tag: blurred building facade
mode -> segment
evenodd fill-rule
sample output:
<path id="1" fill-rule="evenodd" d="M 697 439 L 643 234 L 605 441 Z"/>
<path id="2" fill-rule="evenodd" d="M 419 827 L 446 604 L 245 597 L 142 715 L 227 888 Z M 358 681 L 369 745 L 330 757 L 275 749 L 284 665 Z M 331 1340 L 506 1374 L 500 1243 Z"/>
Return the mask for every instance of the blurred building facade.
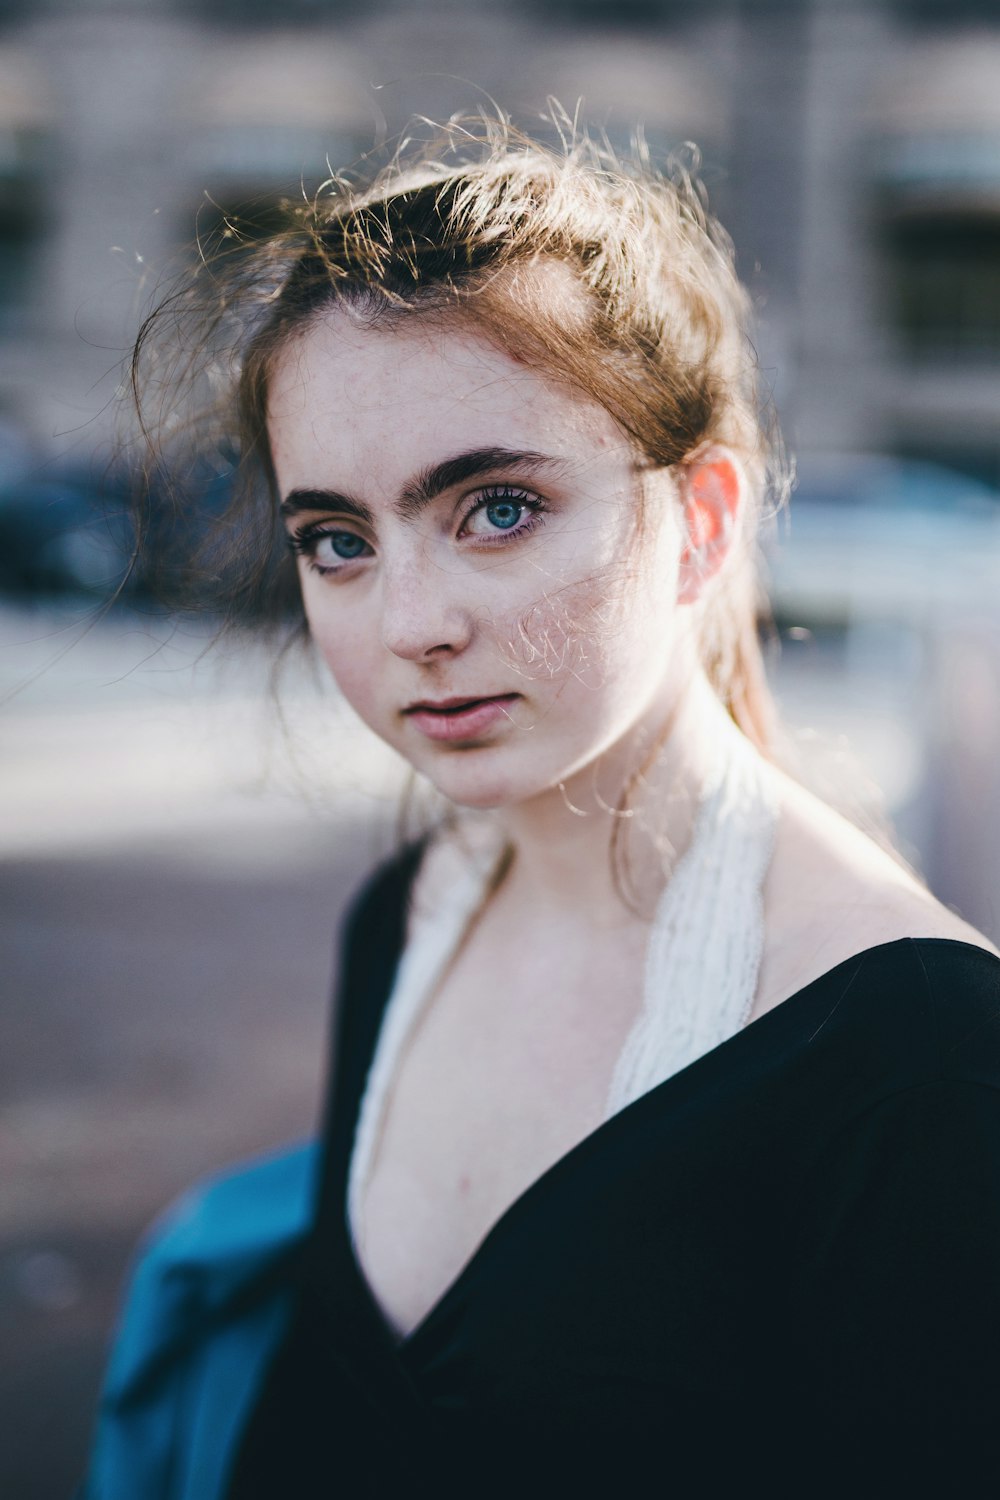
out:
<path id="1" fill-rule="evenodd" d="M 27 461 L 71 463 L 107 451 L 121 366 L 142 303 L 177 249 L 249 203 L 263 223 L 274 204 L 400 130 L 412 110 L 437 118 L 496 99 L 528 125 L 551 94 L 622 141 L 640 120 L 655 155 L 692 139 L 701 147 L 709 195 L 735 238 L 741 267 L 761 307 L 761 356 L 795 449 L 873 450 L 940 461 L 997 486 L 1000 478 L 1000 14 L 993 0 L 542 0 L 102 0 L 0 2 L 0 477 Z"/>

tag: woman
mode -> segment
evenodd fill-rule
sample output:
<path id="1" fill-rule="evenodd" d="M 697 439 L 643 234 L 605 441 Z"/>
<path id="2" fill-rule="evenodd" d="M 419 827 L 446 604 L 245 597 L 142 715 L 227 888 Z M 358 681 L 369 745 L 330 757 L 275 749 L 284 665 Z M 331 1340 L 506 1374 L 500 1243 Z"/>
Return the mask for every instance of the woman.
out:
<path id="1" fill-rule="evenodd" d="M 726 241 L 688 183 L 615 168 L 587 143 L 554 153 L 497 131 L 473 160 L 390 170 L 364 193 L 337 187 L 293 236 L 241 267 L 220 326 L 236 326 L 243 465 L 259 473 L 295 556 L 308 631 L 347 700 L 454 808 L 452 817 L 374 878 L 355 905 L 344 939 L 331 1087 L 315 1187 L 270 1163 L 191 1202 L 142 1265 L 111 1376 L 89 1494 L 280 1495 L 727 1493 L 736 1481 L 770 1493 L 988 1493 L 999 1477 L 1000 966 L 987 941 L 935 901 L 912 874 L 780 770 L 755 629 L 754 538 L 769 471 L 741 292 Z"/>

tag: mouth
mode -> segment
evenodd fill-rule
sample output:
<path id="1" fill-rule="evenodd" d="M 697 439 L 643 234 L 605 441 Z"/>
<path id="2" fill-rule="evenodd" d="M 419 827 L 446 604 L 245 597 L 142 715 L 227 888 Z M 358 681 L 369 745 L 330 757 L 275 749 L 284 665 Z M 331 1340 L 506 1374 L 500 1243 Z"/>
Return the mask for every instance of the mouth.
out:
<path id="1" fill-rule="evenodd" d="M 422 734 L 434 740 L 449 741 L 467 741 L 478 737 L 495 724 L 509 717 L 509 709 L 521 695 L 515 692 L 488 697 L 472 698 L 455 697 L 439 700 L 425 700 L 412 704 L 404 710 L 404 714 Z"/>

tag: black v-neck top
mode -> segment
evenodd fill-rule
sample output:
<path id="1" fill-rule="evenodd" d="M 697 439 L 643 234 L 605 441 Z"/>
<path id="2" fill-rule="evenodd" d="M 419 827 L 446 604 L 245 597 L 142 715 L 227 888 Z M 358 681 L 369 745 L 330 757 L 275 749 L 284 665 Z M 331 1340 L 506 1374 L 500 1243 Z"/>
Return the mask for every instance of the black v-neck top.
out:
<path id="1" fill-rule="evenodd" d="M 346 930 L 316 1226 L 299 1271 L 298 1313 L 270 1372 L 238 1458 L 229 1499 L 431 1496 L 732 1495 L 734 1487 L 771 1495 L 1000 1496 L 1000 961 L 984 950 L 951 940 L 907 939 L 878 946 L 844 962 L 598 1127 L 514 1201 L 419 1327 L 400 1343 L 389 1330 L 357 1265 L 347 1227 L 347 1174 L 360 1099 L 403 942 L 407 897 L 420 852 L 413 850 L 379 875 L 357 903 Z"/>

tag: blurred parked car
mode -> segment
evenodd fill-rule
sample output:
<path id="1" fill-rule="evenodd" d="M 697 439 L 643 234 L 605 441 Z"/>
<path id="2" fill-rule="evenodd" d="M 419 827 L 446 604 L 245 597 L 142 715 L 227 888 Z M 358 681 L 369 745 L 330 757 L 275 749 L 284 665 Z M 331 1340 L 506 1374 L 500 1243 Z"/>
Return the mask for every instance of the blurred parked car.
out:
<path id="1" fill-rule="evenodd" d="M 46 596 L 69 593 L 84 594 L 99 600 L 142 597 L 154 608 L 233 612 L 251 621 L 266 608 L 289 609 L 288 589 L 273 588 L 284 580 L 281 565 L 288 556 L 279 528 L 264 520 L 264 536 L 249 537 L 246 521 L 228 517 L 233 495 L 233 469 L 218 471 L 207 466 L 184 475 L 178 485 L 162 479 L 134 505 L 135 484 L 124 471 L 107 471 L 97 483 L 87 475 L 30 471 L 5 481 L 0 472 L 0 594 Z M 259 576 L 241 577 L 248 559 L 258 556 L 262 545 L 268 563 Z M 134 514 L 137 508 L 142 517 L 144 544 L 136 556 Z"/>
<path id="2" fill-rule="evenodd" d="M 130 573 L 133 534 L 121 485 L 112 481 L 99 488 L 82 477 L 42 475 L 34 473 L 0 486 L 0 591 L 17 595 L 36 594 L 83 593 L 105 599 L 132 588 Z"/>

